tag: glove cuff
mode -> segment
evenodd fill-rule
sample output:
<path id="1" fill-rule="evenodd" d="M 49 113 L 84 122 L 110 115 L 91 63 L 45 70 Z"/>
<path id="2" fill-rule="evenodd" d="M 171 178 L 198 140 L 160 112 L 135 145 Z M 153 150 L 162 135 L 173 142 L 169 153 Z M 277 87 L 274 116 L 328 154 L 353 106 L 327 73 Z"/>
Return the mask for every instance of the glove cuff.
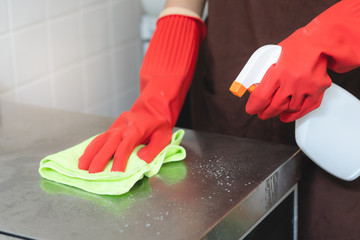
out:
<path id="1" fill-rule="evenodd" d="M 156 100 L 158 106 L 148 106 L 148 109 L 156 110 L 168 118 L 171 125 L 174 126 L 190 85 L 194 71 L 196 63 L 199 46 L 205 35 L 205 24 L 200 19 L 182 15 L 166 15 L 158 20 L 156 29 L 150 43 L 144 58 L 140 73 L 140 80 L 141 98 L 146 98 L 148 104 L 150 99 Z"/>
<path id="2" fill-rule="evenodd" d="M 157 21 L 157 26 L 149 45 L 142 64 L 140 75 L 144 77 L 167 77 L 175 75 L 185 75 L 195 64 L 199 46 L 205 35 L 205 25 L 200 19 L 182 15 L 168 15 L 161 18 Z"/>

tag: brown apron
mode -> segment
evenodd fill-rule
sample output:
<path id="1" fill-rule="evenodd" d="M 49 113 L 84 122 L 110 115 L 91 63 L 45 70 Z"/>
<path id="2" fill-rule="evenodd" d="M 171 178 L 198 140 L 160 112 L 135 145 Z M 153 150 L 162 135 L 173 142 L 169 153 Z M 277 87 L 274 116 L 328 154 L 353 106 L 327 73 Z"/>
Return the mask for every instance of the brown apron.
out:
<path id="1" fill-rule="evenodd" d="M 253 52 L 258 48 L 266 44 L 277 44 L 297 29 L 305 25 L 323 11 L 338 1 L 334 0 L 304 0 L 300 1 L 288 0 L 269 1 L 265 0 L 209 0 L 209 4 L 207 24 L 207 38 L 200 48 L 198 63 L 190 93 L 190 103 L 192 127 L 197 130 L 227 134 L 288 144 L 295 144 L 294 135 L 294 123 L 283 124 L 278 118 L 262 121 L 256 116 L 251 116 L 245 113 L 245 107 L 248 95 L 240 99 L 229 92 L 229 87 Z M 299 239 L 360 239 L 360 208 L 360 179 L 350 183 L 343 182 L 325 173 L 309 161 L 299 188 Z M 360 98 L 360 70 L 356 69 L 346 74 L 340 74 L 330 73 L 334 82 L 338 83 Z"/>

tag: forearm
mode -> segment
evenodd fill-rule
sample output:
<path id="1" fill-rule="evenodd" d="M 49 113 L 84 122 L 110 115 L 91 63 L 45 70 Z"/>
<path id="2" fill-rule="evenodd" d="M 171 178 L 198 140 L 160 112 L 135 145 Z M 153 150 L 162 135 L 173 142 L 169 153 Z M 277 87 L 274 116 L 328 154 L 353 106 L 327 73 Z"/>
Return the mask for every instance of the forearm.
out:
<path id="1" fill-rule="evenodd" d="M 167 0 L 164 9 L 160 14 L 159 18 L 160 18 L 167 15 L 176 14 L 184 15 L 193 17 L 197 18 L 201 18 L 206 0 Z"/>
<path id="2" fill-rule="evenodd" d="M 312 48 L 314 53 L 318 54 L 319 58 L 324 57 L 326 58 L 328 68 L 340 73 L 344 73 L 360 66 L 360 0 L 342 0 L 325 11 L 304 27 L 295 32 L 290 38 L 297 39 L 299 48 L 304 47 Z"/>
<path id="3" fill-rule="evenodd" d="M 144 58 L 142 66 L 140 70 L 140 85 L 141 95 L 130 110 L 136 112 L 140 104 L 142 110 L 145 104 L 150 115 L 157 115 L 159 119 L 165 116 L 172 127 L 175 125 L 176 121 L 192 79 L 196 63 L 199 46 L 202 41 L 205 37 L 205 25 L 198 14 L 202 14 L 202 10 L 205 0 L 187 0 L 183 1 L 175 0 L 168 0 L 164 10 L 157 21 L 157 25 Z"/>
<path id="4" fill-rule="evenodd" d="M 151 40 L 140 71 L 140 88 L 144 96 L 151 96 L 145 101 L 148 105 L 148 109 L 159 115 L 167 116 L 170 123 L 173 127 L 176 121 L 191 82 L 192 77 L 196 63 L 199 46 L 205 35 L 205 25 L 201 20 L 191 17 L 179 15 L 168 15 L 158 19 L 157 28 Z M 156 102 L 151 99 L 162 99 Z M 138 101 L 145 102 L 140 97 Z M 133 110 L 135 110 L 137 104 L 135 104 Z"/>

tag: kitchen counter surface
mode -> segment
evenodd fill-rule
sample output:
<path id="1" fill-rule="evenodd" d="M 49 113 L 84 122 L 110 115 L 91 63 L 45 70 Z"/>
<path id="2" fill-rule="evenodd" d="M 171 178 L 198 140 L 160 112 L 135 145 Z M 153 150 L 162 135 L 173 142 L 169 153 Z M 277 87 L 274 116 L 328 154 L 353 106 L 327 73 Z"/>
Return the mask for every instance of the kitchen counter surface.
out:
<path id="1" fill-rule="evenodd" d="M 240 237 L 247 232 L 295 186 L 299 178 L 304 157 L 298 149 L 293 147 L 246 139 L 194 131 L 185 129 L 185 135 L 181 145 L 187 150 L 187 158 L 182 162 L 165 164 L 157 176 L 139 181 L 128 194 L 114 197 L 97 195 L 42 179 L 38 173 L 39 162 L 45 156 L 65 149 L 107 129 L 114 119 L 77 113 L 2 102 L 0 108 L 0 233 L 9 236 L 42 239 L 221 239 L 227 236 Z"/>

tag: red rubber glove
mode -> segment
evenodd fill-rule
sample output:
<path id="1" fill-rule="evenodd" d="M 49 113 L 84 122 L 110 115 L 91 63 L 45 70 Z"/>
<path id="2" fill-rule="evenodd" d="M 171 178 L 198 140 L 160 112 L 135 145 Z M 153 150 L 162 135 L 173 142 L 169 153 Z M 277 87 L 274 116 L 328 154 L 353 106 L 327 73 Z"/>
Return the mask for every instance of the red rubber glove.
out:
<path id="1" fill-rule="evenodd" d="M 91 173 L 102 172 L 109 160 L 114 156 L 113 161 L 112 171 L 125 171 L 128 159 L 134 148 L 140 144 L 148 144 L 138 152 L 138 156 L 149 164 L 171 140 L 172 130 L 176 122 L 191 82 L 196 62 L 199 45 L 205 35 L 205 25 L 200 19 L 179 15 L 167 15 L 158 20 L 156 29 L 150 43 L 140 71 L 140 95 L 132 107 L 130 111 L 122 113 L 107 131 L 96 137 L 89 145 L 79 160 L 78 169 L 87 170 Z"/>
<path id="2" fill-rule="evenodd" d="M 273 65 L 269 68 L 261 82 L 250 96 L 246 108 L 247 113 L 252 114 L 258 114 L 260 119 L 266 119 L 279 115 L 282 122 L 291 122 L 301 117 L 319 106 L 321 102 L 324 92 L 333 83 L 327 73 L 327 67 L 339 73 L 344 73 L 360 66 L 360 0 L 343 0 L 329 8 L 304 27 L 299 29 L 279 44 L 282 48 L 281 54 L 277 63 Z"/>

